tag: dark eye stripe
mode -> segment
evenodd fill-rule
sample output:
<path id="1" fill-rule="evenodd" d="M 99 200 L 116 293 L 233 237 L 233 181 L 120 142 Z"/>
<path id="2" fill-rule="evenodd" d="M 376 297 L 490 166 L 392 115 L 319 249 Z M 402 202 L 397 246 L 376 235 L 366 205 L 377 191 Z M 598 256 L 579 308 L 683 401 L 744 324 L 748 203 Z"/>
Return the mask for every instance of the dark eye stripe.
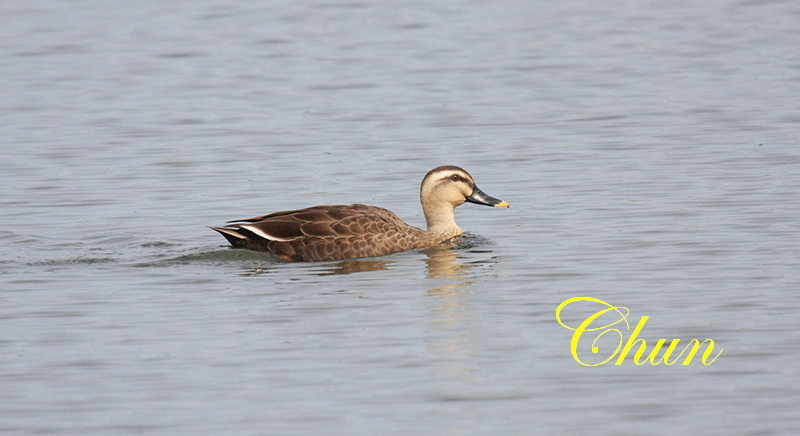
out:
<path id="1" fill-rule="evenodd" d="M 443 181 L 451 182 L 449 181 L 456 182 L 463 182 L 470 186 L 472 186 L 472 182 L 467 178 L 462 175 L 458 174 L 450 174 L 448 175 L 440 178 L 439 180 L 445 182 Z"/>

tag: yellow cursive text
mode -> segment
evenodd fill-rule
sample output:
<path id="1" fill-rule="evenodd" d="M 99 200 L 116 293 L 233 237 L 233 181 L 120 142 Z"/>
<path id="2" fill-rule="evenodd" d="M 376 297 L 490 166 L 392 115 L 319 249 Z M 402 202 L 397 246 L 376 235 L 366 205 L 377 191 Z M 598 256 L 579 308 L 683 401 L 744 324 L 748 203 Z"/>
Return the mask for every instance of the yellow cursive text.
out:
<path id="1" fill-rule="evenodd" d="M 621 330 L 612 327 L 623 322 L 626 330 L 630 330 L 628 319 L 630 312 L 627 307 L 614 306 L 604 301 L 589 297 L 578 297 L 565 300 L 557 308 L 555 314 L 556 319 L 561 326 L 574 331 L 570 344 L 570 348 L 573 358 L 580 364 L 586 366 L 599 366 L 609 362 L 616 356 L 615 365 L 621 365 L 632 350 L 634 353 L 632 359 L 637 366 L 648 362 L 652 365 L 658 365 L 662 362 L 666 365 L 673 365 L 687 352 L 682 365 L 689 365 L 703 344 L 707 344 L 705 351 L 702 355 L 701 360 L 702 365 L 711 365 L 722 353 L 722 349 L 709 361 L 709 357 L 713 351 L 715 344 L 711 338 L 701 341 L 692 338 L 679 354 L 673 358 L 673 354 L 681 340 L 673 339 L 665 351 L 659 356 L 661 350 L 666 342 L 666 339 L 658 339 L 649 354 L 645 357 L 647 350 L 647 341 L 638 337 L 649 317 L 642 316 L 623 345 L 624 336 Z M 610 334 L 618 339 L 616 348 L 603 360 L 598 363 L 585 363 L 578 354 L 579 344 L 585 332 L 601 331 L 594 339 L 591 344 L 591 350 L 593 354 L 599 353 L 598 341 L 605 335 Z M 578 301 L 597 303 L 605 307 L 587 317 L 576 327 L 570 327 L 562 321 L 561 313 L 568 305 Z M 614 321 L 601 326 L 593 326 L 594 322 L 607 314 L 615 316 Z"/>

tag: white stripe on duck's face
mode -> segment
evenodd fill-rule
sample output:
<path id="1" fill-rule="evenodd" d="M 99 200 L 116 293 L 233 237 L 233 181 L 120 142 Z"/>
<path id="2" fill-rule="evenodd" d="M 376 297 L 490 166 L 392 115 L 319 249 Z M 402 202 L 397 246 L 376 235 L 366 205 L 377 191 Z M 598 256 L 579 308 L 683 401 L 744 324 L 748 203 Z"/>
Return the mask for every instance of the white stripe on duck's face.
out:
<path id="1" fill-rule="evenodd" d="M 456 206 L 464 203 L 467 197 L 471 195 L 475 184 L 471 176 L 464 170 L 458 167 L 450 166 L 443 166 L 430 171 L 423 180 L 421 187 L 421 199 L 424 204 L 447 203 Z"/>

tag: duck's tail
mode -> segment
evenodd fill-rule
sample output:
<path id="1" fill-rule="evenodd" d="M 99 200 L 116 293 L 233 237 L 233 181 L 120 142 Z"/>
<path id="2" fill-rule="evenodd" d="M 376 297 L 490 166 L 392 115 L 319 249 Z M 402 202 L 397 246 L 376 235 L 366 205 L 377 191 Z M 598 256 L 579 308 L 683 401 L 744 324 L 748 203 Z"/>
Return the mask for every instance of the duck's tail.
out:
<path id="1" fill-rule="evenodd" d="M 209 226 L 209 228 L 218 232 L 227 239 L 230 244 L 234 247 L 240 247 L 244 245 L 244 243 L 248 241 L 248 237 L 239 233 L 234 229 L 218 227 Z"/>

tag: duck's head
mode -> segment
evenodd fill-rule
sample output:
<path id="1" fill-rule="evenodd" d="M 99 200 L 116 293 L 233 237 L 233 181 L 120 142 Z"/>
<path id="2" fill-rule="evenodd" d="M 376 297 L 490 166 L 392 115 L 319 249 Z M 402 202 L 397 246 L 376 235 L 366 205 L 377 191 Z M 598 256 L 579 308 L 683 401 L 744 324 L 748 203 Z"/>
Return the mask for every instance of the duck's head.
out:
<path id="1" fill-rule="evenodd" d="M 432 210 L 444 206 L 452 209 L 466 202 L 481 204 L 494 207 L 509 207 L 508 203 L 488 195 L 477 187 L 471 175 L 460 167 L 448 165 L 435 168 L 427 173 L 421 184 L 420 197 L 424 210 Z"/>

